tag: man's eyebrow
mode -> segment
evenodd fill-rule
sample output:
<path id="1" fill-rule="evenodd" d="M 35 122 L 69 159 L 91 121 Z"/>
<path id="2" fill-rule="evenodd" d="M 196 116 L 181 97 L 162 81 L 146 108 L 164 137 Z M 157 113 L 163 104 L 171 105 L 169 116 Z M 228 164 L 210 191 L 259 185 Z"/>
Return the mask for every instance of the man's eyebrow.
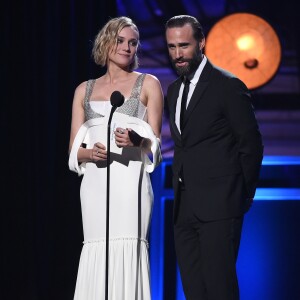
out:
<path id="1" fill-rule="evenodd" d="M 177 43 L 177 45 L 180 46 L 186 46 L 190 44 L 189 42 L 180 42 L 182 43 Z M 176 43 L 168 43 L 168 46 L 174 46 Z"/>

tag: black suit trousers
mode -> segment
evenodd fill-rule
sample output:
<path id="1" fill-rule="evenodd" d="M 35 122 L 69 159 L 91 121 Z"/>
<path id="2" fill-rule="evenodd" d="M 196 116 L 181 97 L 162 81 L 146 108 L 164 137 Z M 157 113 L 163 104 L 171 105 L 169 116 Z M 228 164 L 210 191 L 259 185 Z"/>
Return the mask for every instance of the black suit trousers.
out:
<path id="1" fill-rule="evenodd" d="M 185 196 L 184 186 L 180 183 L 178 202 L 178 215 L 175 221 L 174 230 L 175 249 L 185 295 L 187 300 L 239 300 L 239 291 L 236 270 L 236 263 L 240 241 L 243 221 L 243 216 L 239 217 L 204 222 L 200 220 L 194 215 L 191 203 Z"/>

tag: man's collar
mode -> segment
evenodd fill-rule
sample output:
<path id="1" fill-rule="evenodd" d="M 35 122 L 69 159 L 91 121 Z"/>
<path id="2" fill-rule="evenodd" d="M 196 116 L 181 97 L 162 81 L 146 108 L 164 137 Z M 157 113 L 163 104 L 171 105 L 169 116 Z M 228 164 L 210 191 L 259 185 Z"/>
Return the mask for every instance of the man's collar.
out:
<path id="1" fill-rule="evenodd" d="M 203 69 L 207 61 L 207 58 L 204 54 L 202 60 L 194 74 L 195 75 L 189 78 L 191 78 L 190 81 L 194 86 L 196 85 L 199 79 Z"/>

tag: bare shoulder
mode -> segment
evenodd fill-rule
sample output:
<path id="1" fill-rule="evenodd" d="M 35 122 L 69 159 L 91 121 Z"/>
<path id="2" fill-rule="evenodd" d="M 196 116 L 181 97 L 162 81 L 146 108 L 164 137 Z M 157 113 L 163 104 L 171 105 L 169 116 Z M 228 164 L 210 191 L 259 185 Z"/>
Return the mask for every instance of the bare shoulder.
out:
<path id="1" fill-rule="evenodd" d="M 74 105 L 78 105 L 82 106 L 84 101 L 86 91 L 87 81 L 85 81 L 81 83 L 75 88 L 73 99 L 73 103 Z"/>
<path id="2" fill-rule="evenodd" d="M 156 76 L 151 74 L 147 73 L 145 77 L 144 83 L 147 85 L 160 85 L 160 82 Z"/>
<path id="3" fill-rule="evenodd" d="M 160 107 L 162 102 L 163 102 L 163 94 L 161 84 L 159 80 L 156 76 L 147 73 L 144 80 L 143 90 L 146 101 L 148 108 L 150 104 L 157 105 Z"/>
<path id="4" fill-rule="evenodd" d="M 87 83 L 87 81 L 85 81 L 81 83 L 75 88 L 75 95 L 81 96 L 85 94 Z"/>
<path id="5" fill-rule="evenodd" d="M 146 92 L 146 94 L 161 93 L 162 89 L 161 84 L 159 80 L 156 76 L 147 73 L 145 77 L 143 87 L 144 85 L 144 89 Z"/>

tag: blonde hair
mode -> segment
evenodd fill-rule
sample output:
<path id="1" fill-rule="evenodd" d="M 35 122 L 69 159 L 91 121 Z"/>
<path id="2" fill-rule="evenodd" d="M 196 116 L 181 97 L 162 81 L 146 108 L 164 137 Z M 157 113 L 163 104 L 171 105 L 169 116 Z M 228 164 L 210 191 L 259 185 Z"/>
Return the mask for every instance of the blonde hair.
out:
<path id="1" fill-rule="evenodd" d="M 92 55 L 94 60 L 97 65 L 103 66 L 107 65 L 108 55 L 112 48 L 116 45 L 118 36 L 121 30 L 122 30 L 126 27 L 131 27 L 139 34 L 138 28 L 135 24 L 130 18 L 122 16 L 122 17 L 113 18 L 107 22 L 104 26 L 98 33 L 95 38 L 93 47 L 92 51 Z M 129 67 L 131 71 L 138 68 L 138 58 L 135 54 L 134 60 Z"/>

